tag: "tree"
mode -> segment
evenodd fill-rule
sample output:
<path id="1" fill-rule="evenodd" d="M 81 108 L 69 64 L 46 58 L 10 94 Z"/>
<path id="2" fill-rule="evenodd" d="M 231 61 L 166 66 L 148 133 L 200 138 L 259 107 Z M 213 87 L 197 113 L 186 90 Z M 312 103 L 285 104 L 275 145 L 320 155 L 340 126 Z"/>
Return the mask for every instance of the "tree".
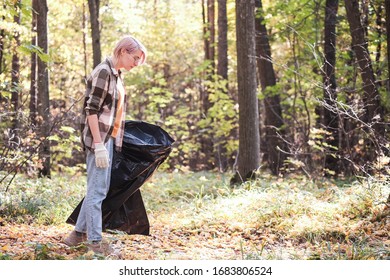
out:
<path id="1" fill-rule="evenodd" d="M 13 106 L 14 114 L 12 121 L 12 126 L 16 134 L 16 129 L 18 126 L 18 113 L 20 105 L 20 100 L 19 96 L 20 88 L 19 82 L 20 68 L 19 54 L 18 56 L 17 48 L 20 46 L 20 34 L 16 30 L 14 37 L 15 43 L 15 47 L 13 51 L 12 58 L 11 82 L 12 86 L 11 87 L 11 102 Z M 20 25 L 21 4 L 21 0 L 17 0 L 14 6 L 15 7 L 14 22 L 15 24 Z"/>
<path id="2" fill-rule="evenodd" d="M 29 116 L 31 124 L 36 125 L 37 117 L 37 52 L 31 52 L 30 77 L 30 90 L 29 94 L 30 98 L 29 105 Z M 36 36 L 37 28 L 37 19 L 38 1 L 32 0 L 32 24 L 31 29 L 32 33 L 31 42 L 32 47 L 37 45 L 37 34 Z"/>
<path id="3" fill-rule="evenodd" d="M 324 84 L 324 101 L 325 105 L 323 111 L 322 124 L 329 133 L 330 137 L 326 140 L 327 146 L 331 149 L 337 149 L 339 146 L 339 118 L 336 112 L 337 104 L 336 105 L 337 95 L 336 90 L 337 86 L 335 73 L 336 57 L 336 29 L 338 5 L 338 0 L 327 0 L 325 10 L 324 48 L 323 82 Z M 333 154 L 325 154 L 325 168 L 334 172 L 339 172 L 338 159 Z"/>
<path id="4" fill-rule="evenodd" d="M 264 148 L 266 161 L 273 174 L 277 175 L 282 165 L 285 158 L 284 154 L 280 151 L 286 149 L 284 142 L 278 134 L 283 134 L 282 131 L 284 123 L 282 115 L 282 111 L 279 94 L 267 90 L 276 85 L 276 78 L 273 66 L 270 45 L 266 26 L 264 22 L 263 14 L 262 1 L 260 0 L 256 0 L 255 3 L 257 10 L 255 22 L 256 26 L 256 50 L 258 58 L 257 61 L 258 74 L 261 87 L 264 94 L 264 105 L 265 117 L 264 121 L 265 129 L 265 146 Z"/>
<path id="5" fill-rule="evenodd" d="M 209 111 L 213 104 L 211 102 L 209 96 L 210 94 L 208 86 L 213 82 L 215 70 L 215 0 L 206 0 L 207 5 L 205 9 L 204 0 L 202 2 L 203 27 L 205 62 L 209 63 L 206 69 L 206 85 L 201 91 L 201 118 L 205 118 L 208 120 Z M 210 169 L 212 168 L 213 164 L 210 160 L 213 155 L 213 133 L 210 127 L 207 127 L 204 129 L 210 132 L 201 135 L 200 143 L 201 141 L 202 161 L 203 165 Z"/>
<path id="6" fill-rule="evenodd" d="M 227 80 L 228 78 L 228 49 L 227 26 L 228 28 L 227 21 L 227 13 L 226 0 L 218 0 L 218 53 L 217 51 L 218 56 L 217 73 L 222 79 Z"/>
<path id="7" fill-rule="evenodd" d="M 0 29 L 0 75 L 3 71 L 4 65 L 3 59 L 4 61 L 4 52 L 5 46 L 4 48 L 5 39 L 4 41 L 5 33 L 5 29 L 1 28 Z M 6 8 L 6 4 L 7 3 L 3 2 L 3 7 L 5 11 Z M 5 21 L 5 16 L 3 13 L 2 20 Z M 1 102 L 2 95 L 0 95 L 0 100 Z"/>
<path id="8" fill-rule="evenodd" d="M 93 59 L 93 68 L 97 66 L 101 61 L 101 54 L 100 33 L 99 14 L 100 4 L 100 0 L 88 0 L 89 9 L 90 13 L 91 31 L 92 35 Z"/>
<path id="9" fill-rule="evenodd" d="M 389 34 L 390 30 L 390 0 L 385 0 L 385 4 L 386 20 L 386 25 L 387 43 L 387 59 L 388 71 L 388 75 L 387 79 L 388 79 L 387 83 L 388 85 L 388 90 L 389 92 L 390 82 L 390 78 L 389 80 L 390 73 L 390 38 Z M 389 204 L 390 206 L 390 193 L 387 199 L 388 206 Z"/>
<path id="10" fill-rule="evenodd" d="M 223 82 L 225 82 L 225 88 L 221 88 L 224 94 L 228 94 L 228 39 L 227 8 L 227 0 L 218 0 L 218 33 L 217 56 L 217 77 Z M 216 149 L 217 149 L 216 153 L 217 155 L 216 157 L 219 163 L 218 165 L 221 171 L 226 170 L 227 166 L 227 162 L 226 149 L 222 144 L 222 139 L 217 139 Z"/>
<path id="11" fill-rule="evenodd" d="M 373 126 L 375 131 L 381 134 L 381 127 L 379 124 L 383 119 L 382 111 L 379 92 L 377 87 L 377 83 L 372 66 L 372 62 L 370 57 L 370 53 L 368 49 L 368 42 L 365 33 L 365 29 L 361 22 L 361 18 L 359 8 L 359 0 L 345 0 L 345 6 L 352 39 L 352 48 L 356 56 L 356 58 L 359 68 L 363 84 L 363 88 L 364 94 L 363 99 L 365 111 L 363 118 L 364 123 L 374 122 Z"/>
<path id="12" fill-rule="evenodd" d="M 39 176 L 50 176 L 50 143 L 47 139 L 50 133 L 50 121 L 49 84 L 49 75 L 46 62 L 39 58 L 37 64 L 37 75 L 38 79 L 37 88 L 37 108 L 38 118 L 37 123 L 39 127 L 39 132 L 41 143 L 39 150 L 39 158 L 41 161 L 42 165 L 39 169 Z M 48 54 L 48 38 L 47 17 L 48 9 L 46 0 L 32 0 L 39 2 L 32 5 L 37 8 L 37 42 L 40 49 L 44 54 Z"/>
<path id="13" fill-rule="evenodd" d="M 387 37 L 387 53 L 388 77 L 388 84 L 390 84 L 389 78 L 390 72 L 390 35 L 389 37 L 390 29 L 390 0 L 385 0 L 386 19 L 386 31 Z"/>
<path id="14" fill-rule="evenodd" d="M 260 163 L 260 148 L 258 102 L 257 93 L 256 70 L 255 33 L 255 4 L 254 0 L 236 0 L 236 23 L 237 67 L 238 94 L 239 112 L 239 144 L 238 167 L 238 173 L 235 179 L 247 180 L 251 178 L 259 167 Z"/>

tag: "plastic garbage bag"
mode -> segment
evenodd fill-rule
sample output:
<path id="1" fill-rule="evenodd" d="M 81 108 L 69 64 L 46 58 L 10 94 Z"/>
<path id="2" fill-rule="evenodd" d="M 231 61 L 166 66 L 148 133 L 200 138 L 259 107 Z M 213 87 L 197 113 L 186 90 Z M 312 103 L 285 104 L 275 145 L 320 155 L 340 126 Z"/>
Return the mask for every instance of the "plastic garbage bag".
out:
<path id="1" fill-rule="evenodd" d="M 138 234 L 149 235 L 150 226 L 140 190 L 140 188 L 151 176 L 161 163 L 165 161 L 171 151 L 171 147 L 174 141 L 168 133 L 158 126 L 139 121 L 126 121 L 125 126 L 124 137 L 121 152 L 114 152 L 112 166 L 110 188 L 106 198 L 102 204 L 103 230 L 120 230 L 130 234 Z M 82 204 L 82 200 L 65 222 L 75 225 Z"/>

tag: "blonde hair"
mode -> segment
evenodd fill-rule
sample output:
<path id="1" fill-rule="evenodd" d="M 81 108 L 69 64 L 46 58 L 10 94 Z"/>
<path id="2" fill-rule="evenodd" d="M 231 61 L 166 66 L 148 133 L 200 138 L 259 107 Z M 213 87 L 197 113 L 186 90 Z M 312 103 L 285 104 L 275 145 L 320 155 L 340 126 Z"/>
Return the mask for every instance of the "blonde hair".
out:
<path id="1" fill-rule="evenodd" d="M 132 53 L 140 49 L 143 54 L 142 54 L 140 58 L 140 65 L 146 63 L 147 51 L 144 45 L 138 40 L 132 36 L 129 35 L 122 38 L 122 39 L 118 41 L 113 51 L 113 55 L 118 59 L 120 55 L 123 48 L 124 49 L 129 53 Z"/>

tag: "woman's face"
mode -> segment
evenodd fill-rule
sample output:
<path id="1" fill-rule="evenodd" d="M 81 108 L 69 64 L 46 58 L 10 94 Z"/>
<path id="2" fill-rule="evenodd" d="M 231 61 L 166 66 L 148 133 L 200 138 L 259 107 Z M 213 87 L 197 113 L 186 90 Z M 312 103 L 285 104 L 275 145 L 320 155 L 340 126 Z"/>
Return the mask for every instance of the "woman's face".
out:
<path id="1" fill-rule="evenodd" d="M 129 71 L 133 68 L 139 65 L 141 61 L 142 52 L 141 50 L 137 50 L 131 53 L 129 53 L 125 50 L 122 51 L 121 60 L 121 65 L 128 71 Z"/>

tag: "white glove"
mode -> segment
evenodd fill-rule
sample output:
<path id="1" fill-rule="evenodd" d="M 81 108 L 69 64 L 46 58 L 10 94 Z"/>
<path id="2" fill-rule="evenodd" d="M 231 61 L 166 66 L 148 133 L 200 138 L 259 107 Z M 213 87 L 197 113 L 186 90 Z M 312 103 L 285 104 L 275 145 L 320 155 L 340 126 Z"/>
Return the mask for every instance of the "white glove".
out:
<path id="1" fill-rule="evenodd" d="M 96 144 L 95 145 L 95 158 L 96 166 L 99 168 L 107 168 L 109 164 L 109 161 L 108 152 L 106 148 L 103 143 L 98 143 Z"/>

